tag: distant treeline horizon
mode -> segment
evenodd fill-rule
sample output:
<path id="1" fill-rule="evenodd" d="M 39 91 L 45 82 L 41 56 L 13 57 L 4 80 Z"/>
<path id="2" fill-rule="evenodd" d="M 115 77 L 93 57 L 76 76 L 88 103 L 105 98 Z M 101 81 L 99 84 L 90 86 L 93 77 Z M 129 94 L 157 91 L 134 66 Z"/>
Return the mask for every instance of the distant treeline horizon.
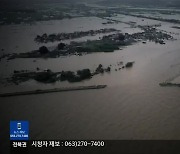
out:
<path id="1" fill-rule="evenodd" d="M 139 6 L 137 5 L 149 6 L 147 5 L 155 6 L 159 6 L 174 7 L 180 7 L 180 0 L 100 0 L 102 1 L 98 3 L 109 5 L 124 4 L 128 5 L 132 5 Z"/>
<path id="2" fill-rule="evenodd" d="M 90 0 L 92 1 L 84 0 L 0 0 L 0 4 L 1 6 L 4 5 L 11 7 L 16 7 L 16 5 L 24 5 L 31 6 L 33 4 L 38 4 L 44 3 L 42 4 L 51 3 L 69 3 L 74 4 L 78 2 L 96 3 L 106 5 L 114 5 L 121 4 L 138 6 L 142 5 L 149 6 L 149 5 L 154 6 L 159 6 L 176 7 L 180 7 L 180 0 Z"/>

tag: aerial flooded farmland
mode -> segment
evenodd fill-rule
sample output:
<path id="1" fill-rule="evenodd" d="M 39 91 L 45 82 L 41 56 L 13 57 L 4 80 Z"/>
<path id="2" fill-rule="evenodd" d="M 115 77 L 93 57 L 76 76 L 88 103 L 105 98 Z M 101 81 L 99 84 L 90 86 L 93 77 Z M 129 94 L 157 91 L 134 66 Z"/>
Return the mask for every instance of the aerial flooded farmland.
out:
<path id="1" fill-rule="evenodd" d="M 103 3 L 90 3 L 81 2 L 73 4 L 63 3 L 48 4 L 34 4 L 34 7 L 20 7 L 15 9 L 11 8 L 7 11 L 1 10 L 0 15 L 3 16 L 0 20 L 0 94 L 51 89 L 58 88 L 105 85 L 105 88 L 73 91 L 16 96 L 12 97 L 0 97 L 1 107 L 0 111 L 3 123 L 0 138 L 3 138 L 5 142 L 1 143 L 5 150 L 8 143 L 9 120 L 29 120 L 31 130 L 30 137 L 33 139 L 91 139 L 122 140 L 138 139 L 149 140 L 173 140 L 180 139 L 180 43 L 180 11 L 178 8 L 157 6 L 155 7 L 124 5 L 108 6 Z"/>

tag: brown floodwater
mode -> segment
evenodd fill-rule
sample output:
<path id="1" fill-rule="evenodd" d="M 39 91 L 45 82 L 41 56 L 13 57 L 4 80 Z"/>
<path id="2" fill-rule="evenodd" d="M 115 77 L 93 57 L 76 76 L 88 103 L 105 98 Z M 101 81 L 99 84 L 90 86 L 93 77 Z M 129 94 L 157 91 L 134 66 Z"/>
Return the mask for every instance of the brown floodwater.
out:
<path id="1" fill-rule="evenodd" d="M 180 45 L 179 35 L 174 35 L 178 39 L 174 41 L 167 41 L 166 45 L 161 45 L 150 42 L 146 44 L 138 43 L 112 53 L 99 53 L 89 54 L 82 56 L 74 56 L 52 59 L 37 59 L 35 63 L 32 59 L 18 59 L 7 62 L 4 60 L 1 61 L 0 70 L 1 79 L 11 74 L 14 69 L 28 69 L 33 70 L 37 67 L 44 69 L 49 68 L 54 71 L 66 70 L 70 70 L 74 71 L 80 69 L 86 68 L 95 69 L 100 63 L 104 66 L 112 65 L 113 70 L 109 73 L 95 76 L 91 79 L 78 83 L 58 82 L 54 84 L 49 84 L 45 85 L 31 81 L 17 85 L 1 84 L 0 92 L 19 91 L 42 88 L 49 88 L 67 86 L 89 85 L 106 84 L 107 88 L 99 90 L 93 90 L 66 92 L 37 95 L 12 97 L 6 98 L 0 98 L 1 105 L 0 110 L 1 123 L 0 126 L 0 137 L 4 142 L 0 144 L 4 147 L 9 143 L 9 124 L 10 120 L 28 120 L 30 123 L 30 138 L 33 139 L 166 139 L 180 139 L 180 89 L 177 87 L 160 87 L 159 83 L 170 79 L 174 80 L 179 77 L 180 69 Z M 126 62 L 131 61 L 135 61 L 133 68 L 114 71 L 119 67 L 116 63 L 121 61 Z M 170 24 L 162 23 L 164 28 L 171 30 Z M 177 34 L 180 31 L 174 28 L 174 30 Z M 95 23 L 100 24 L 95 17 Z M 123 25 L 118 28 L 123 30 Z M 57 25 L 52 24 L 49 28 Z M 94 27 L 94 24 L 89 25 Z M 26 47 L 22 46 L 22 49 Z"/>

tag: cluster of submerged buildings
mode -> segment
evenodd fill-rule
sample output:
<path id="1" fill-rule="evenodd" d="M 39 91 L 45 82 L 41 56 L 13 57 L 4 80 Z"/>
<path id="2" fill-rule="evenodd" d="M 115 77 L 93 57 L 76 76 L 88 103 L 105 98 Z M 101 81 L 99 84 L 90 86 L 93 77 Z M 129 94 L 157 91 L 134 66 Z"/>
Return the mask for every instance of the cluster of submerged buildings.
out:
<path id="1" fill-rule="evenodd" d="M 123 40 L 124 44 L 126 44 L 138 41 L 143 41 L 143 43 L 147 43 L 144 41 L 150 41 L 161 44 L 165 44 L 165 40 L 169 40 L 174 38 L 166 32 L 160 31 L 162 30 L 157 30 L 155 27 L 151 26 L 144 26 L 140 28 L 144 31 L 143 32 L 139 32 L 131 34 L 127 33 L 123 34 L 121 33 L 113 34 L 111 37 L 112 40 L 118 42 L 122 42 Z M 107 36 L 104 37 L 107 38 Z"/>

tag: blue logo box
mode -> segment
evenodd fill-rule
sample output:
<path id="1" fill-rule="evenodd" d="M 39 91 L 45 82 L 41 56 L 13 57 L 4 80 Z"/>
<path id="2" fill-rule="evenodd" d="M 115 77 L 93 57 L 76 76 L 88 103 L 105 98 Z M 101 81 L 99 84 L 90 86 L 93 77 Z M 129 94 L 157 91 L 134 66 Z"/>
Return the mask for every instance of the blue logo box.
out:
<path id="1" fill-rule="evenodd" d="M 10 121 L 10 140 L 29 140 L 29 122 L 27 121 Z"/>

